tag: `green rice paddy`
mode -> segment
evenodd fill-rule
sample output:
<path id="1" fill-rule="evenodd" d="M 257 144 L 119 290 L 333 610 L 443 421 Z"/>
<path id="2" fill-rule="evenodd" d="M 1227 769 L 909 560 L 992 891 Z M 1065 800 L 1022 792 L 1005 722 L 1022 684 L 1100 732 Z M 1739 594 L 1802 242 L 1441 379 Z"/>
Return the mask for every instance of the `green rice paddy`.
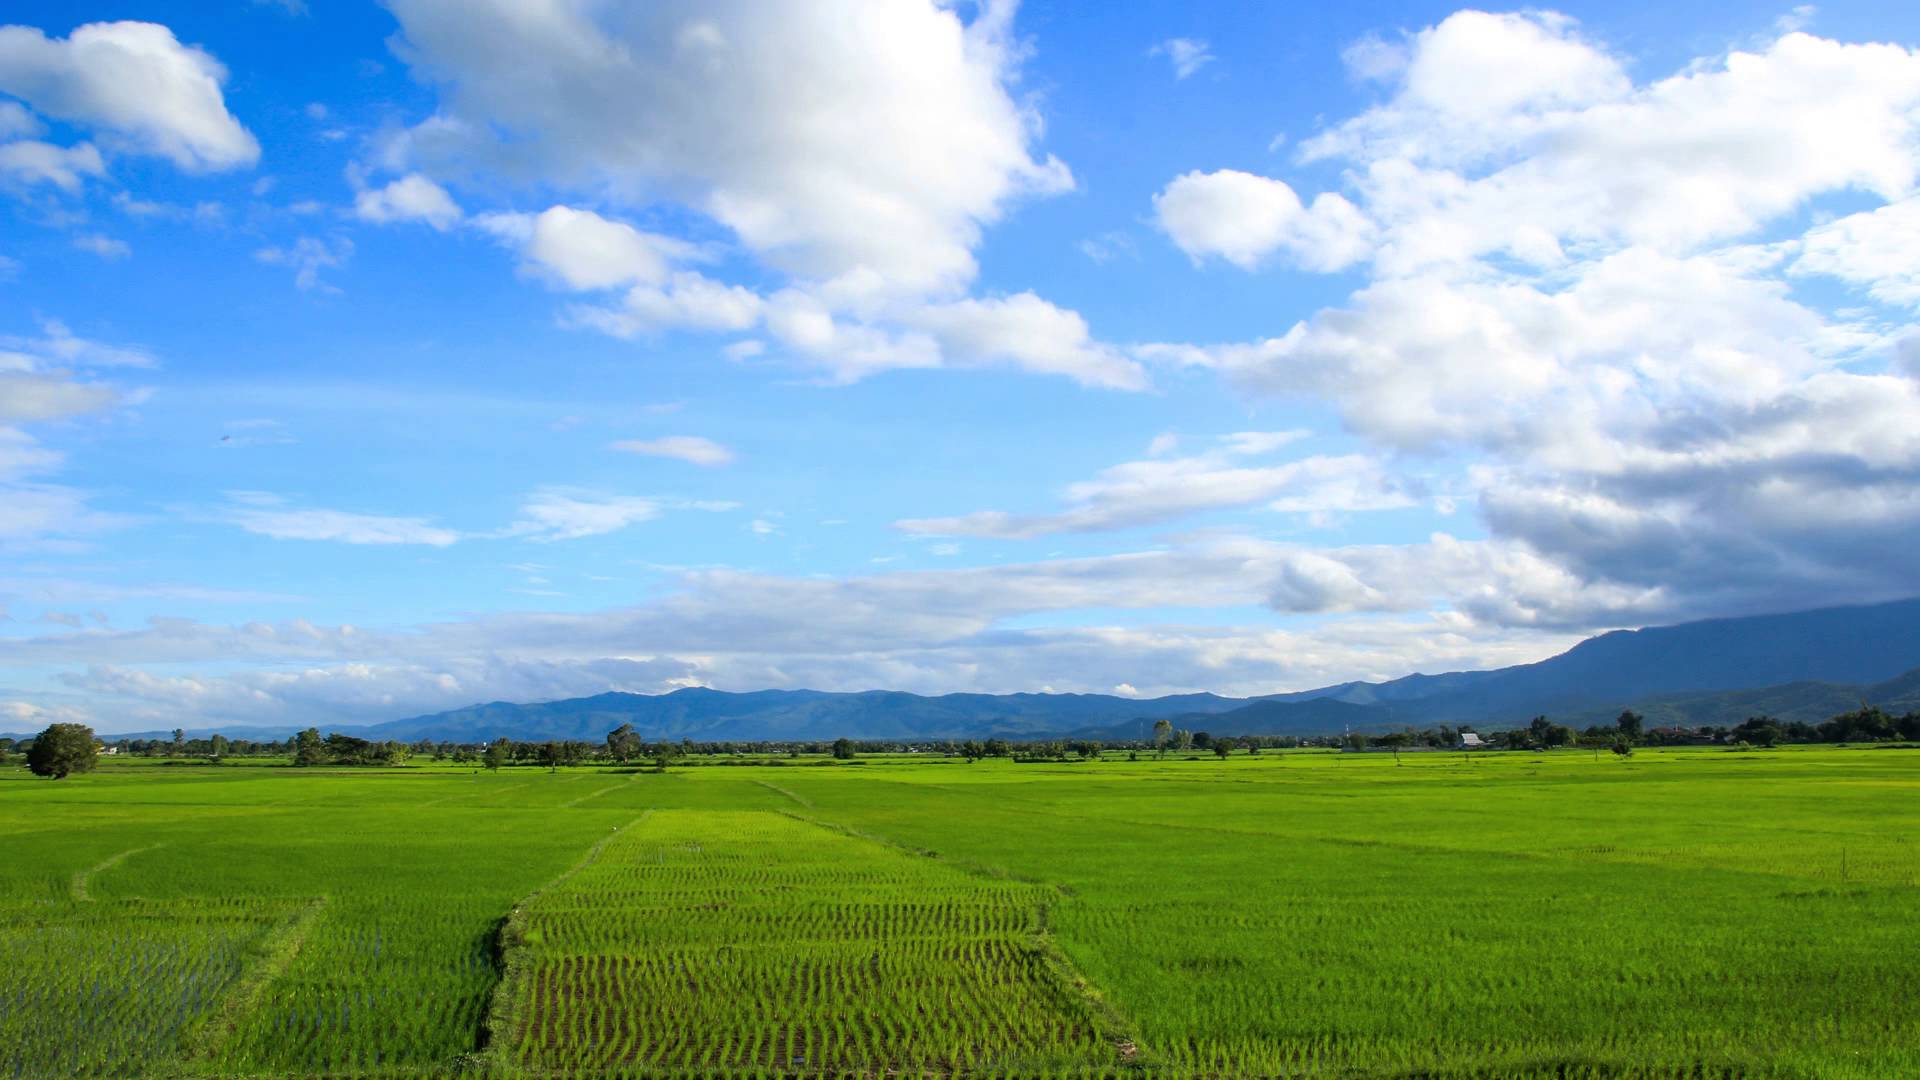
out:
<path id="1" fill-rule="evenodd" d="M 782 1076 L 1916 1077 L 1920 1062 L 1920 750 L 1802 748 L 1737 753 L 1706 748 L 1634 754 L 1300 754 L 1035 765 L 916 757 L 646 771 L 421 768 L 335 771 L 121 762 L 57 783 L 0 771 L 0 1078 L 184 1076 Z"/>

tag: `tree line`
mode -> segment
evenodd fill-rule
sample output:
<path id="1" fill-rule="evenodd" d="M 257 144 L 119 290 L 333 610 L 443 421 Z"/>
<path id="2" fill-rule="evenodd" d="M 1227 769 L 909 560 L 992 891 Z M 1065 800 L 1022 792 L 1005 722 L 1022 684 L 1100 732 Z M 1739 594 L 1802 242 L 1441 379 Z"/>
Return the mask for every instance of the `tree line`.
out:
<path id="1" fill-rule="evenodd" d="M 771 757 L 829 756 L 843 762 L 874 753 L 925 753 L 974 761 L 993 758 L 1040 762 L 1096 759 L 1109 750 L 1152 754 L 1210 752 L 1219 757 L 1301 747 L 1387 750 L 1460 748 L 1465 734 L 1477 735 L 1489 750 L 1546 750 L 1574 747 L 1628 754 L 1640 746 L 1714 745 L 1763 748 L 1795 743 L 1920 742 L 1920 710 L 1897 715 L 1867 705 L 1816 724 L 1755 715 L 1736 725 L 1647 727 L 1645 716 L 1627 709 L 1612 722 L 1579 730 L 1538 715 L 1525 726 L 1492 729 L 1483 735 L 1472 725 L 1308 737 L 1265 735 L 1218 735 L 1175 728 L 1167 718 L 1156 721 L 1151 740 L 1052 739 L 802 740 L 647 741 L 629 722 L 614 729 L 601 741 L 495 739 L 485 742 L 369 740 L 310 727 L 282 741 L 230 739 L 220 735 L 190 739 L 178 728 L 167 739 L 122 739 L 103 744 L 86 724 L 56 723 L 29 739 L 0 738 L 0 765 L 19 752 L 35 774 L 57 778 L 92 769 L 102 753 L 218 762 L 233 757 L 289 759 L 295 767 L 392 767 L 420 759 L 497 769 L 510 766 L 568 767 L 586 764 L 648 765 L 661 770 L 681 760 L 756 762 Z"/>

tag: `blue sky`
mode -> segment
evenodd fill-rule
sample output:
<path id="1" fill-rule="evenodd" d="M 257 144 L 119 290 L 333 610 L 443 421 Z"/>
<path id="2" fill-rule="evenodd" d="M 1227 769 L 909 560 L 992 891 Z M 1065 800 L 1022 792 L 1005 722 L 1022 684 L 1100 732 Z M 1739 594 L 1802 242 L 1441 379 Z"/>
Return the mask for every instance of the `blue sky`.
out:
<path id="1" fill-rule="evenodd" d="M 1913 595 L 1920 482 L 1920 13 L 1867 3 L 1800 8 L 1683 4 L 1479 11 L 1432 4 L 1298 5 L 938 5 L 911 3 L 293 3 L 10 4 L 0 42 L 0 731 L 80 718 L 101 729 L 376 721 L 479 701 L 683 687 L 1250 693 L 1536 659 L 1604 628 Z"/>

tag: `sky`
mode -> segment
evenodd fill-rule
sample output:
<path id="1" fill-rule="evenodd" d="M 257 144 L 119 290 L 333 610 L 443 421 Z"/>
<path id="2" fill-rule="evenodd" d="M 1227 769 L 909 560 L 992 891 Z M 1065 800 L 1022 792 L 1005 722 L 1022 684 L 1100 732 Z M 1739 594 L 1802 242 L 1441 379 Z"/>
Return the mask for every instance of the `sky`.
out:
<path id="1" fill-rule="evenodd" d="M 478 703 L 682 687 L 1255 694 L 1540 659 L 1607 629 L 1897 598 L 1920 589 L 1920 8 L 1874 1 L 1795 7 L 1681 2 L 1482 11 L 1435 4 L 1057 3 L 293 0 L 174 3 L 13 2 L 0 11 L 0 732 L 82 721 L 99 730 L 364 724 Z"/>

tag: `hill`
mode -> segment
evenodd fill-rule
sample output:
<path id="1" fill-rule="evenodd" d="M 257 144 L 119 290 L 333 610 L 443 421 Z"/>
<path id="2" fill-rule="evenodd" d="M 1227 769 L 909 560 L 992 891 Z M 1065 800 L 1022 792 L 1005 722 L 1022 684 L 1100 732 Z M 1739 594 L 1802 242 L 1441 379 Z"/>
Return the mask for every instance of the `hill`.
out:
<path id="1" fill-rule="evenodd" d="M 485 741 L 493 738 L 598 740 L 621 723 L 632 723 L 645 739 L 762 740 L 984 738 L 1033 738 L 1068 734 L 1113 739 L 1144 738 L 1158 717 L 1172 718 L 1177 726 L 1223 734 L 1315 735 L 1449 724 L 1514 727 L 1541 713 L 1576 726 L 1600 722 L 1631 706 L 1655 724 L 1733 724 L 1758 713 L 1811 723 L 1869 702 L 1896 711 L 1920 707 L 1920 598 L 1882 604 L 1704 621 L 1601 634 L 1540 662 L 1492 670 L 1410 675 L 1381 682 L 1352 682 L 1246 700 L 1199 692 L 1144 700 L 1110 695 L 1036 693 L 923 695 L 894 691 L 762 690 L 740 694 L 695 687 L 658 695 L 612 692 L 581 698 L 530 704 L 496 702 L 338 731 L 369 739 Z M 284 737 L 301 723 L 280 728 L 222 729 L 230 737 Z M 159 732 L 123 737 L 167 737 Z"/>

